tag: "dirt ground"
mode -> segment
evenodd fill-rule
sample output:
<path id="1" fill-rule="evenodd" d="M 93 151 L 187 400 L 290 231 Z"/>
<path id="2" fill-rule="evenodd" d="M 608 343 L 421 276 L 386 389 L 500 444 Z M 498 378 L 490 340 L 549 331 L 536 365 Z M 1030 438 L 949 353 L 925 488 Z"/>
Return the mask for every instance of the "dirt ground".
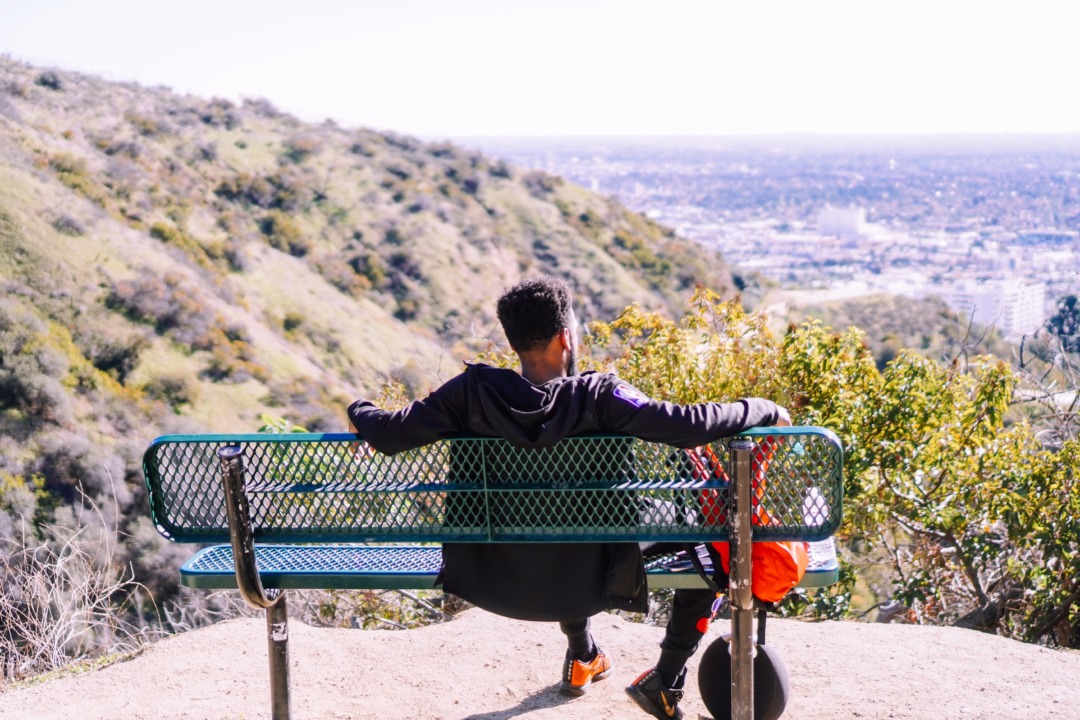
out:
<path id="1" fill-rule="evenodd" d="M 610 677 L 592 686 L 584 697 L 569 700 L 557 692 L 565 641 L 554 624 L 517 622 L 471 608 L 447 623 L 409 631 L 320 630 L 292 621 L 290 642 L 293 717 L 301 720 L 329 718 L 400 718 L 414 720 L 542 720 L 646 719 L 624 693 L 622 688 L 654 663 L 663 630 L 604 614 L 594 619 L 594 636 L 615 663 Z M 1080 652 L 1052 650 L 962 629 L 848 622 L 811 623 L 769 619 L 768 642 L 779 650 L 791 674 L 791 695 L 783 720 L 1016 720 L 1080 718 Z M 77 719 L 261 719 L 270 717 L 265 625 L 261 620 L 235 620 L 157 642 L 135 658 L 95 671 L 0 695 L 0 718 L 15 720 Z M 691 720 L 709 717 L 695 690 L 698 652 L 691 664 L 691 686 L 681 705 Z M 716 625 L 706 640 L 720 635 Z"/>

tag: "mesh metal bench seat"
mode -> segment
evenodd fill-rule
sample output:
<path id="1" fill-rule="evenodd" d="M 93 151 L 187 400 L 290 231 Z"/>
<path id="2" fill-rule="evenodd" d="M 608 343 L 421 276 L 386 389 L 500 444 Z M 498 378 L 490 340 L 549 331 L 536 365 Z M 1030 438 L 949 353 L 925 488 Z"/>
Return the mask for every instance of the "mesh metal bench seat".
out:
<path id="1" fill-rule="evenodd" d="M 440 542 L 641 542 L 688 543 L 727 540 L 731 543 L 733 652 L 753 642 L 738 620 L 753 607 L 749 592 L 749 542 L 768 540 L 828 541 L 842 522 L 842 451 L 837 437 L 821 427 L 753 428 L 729 443 L 715 443 L 707 453 L 617 436 L 568 438 L 547 449 L 523 450 L 496 438 L 455 438 L 390 456 L 375 452 L 351 434 L 173 435 L 156 439 L 145 452 L 143 463 L 153 520 L 159 531 L 170 540 L 206 546 L 180 568 L 182 584 L 198 588 L 238 588 L 247 603 L 266 609 L 270 652 L 273 718 L 289 717 L 286 589 L 420 589 L 433 587 L 442 562 Z M 651 559 L 646 576 L 650 587 L 701 587 L 705 582 L 676 558 Z M 833 555 L 812 566 L 801 586 L 820 587 L 836 581 L 838 571 Z"/>
<path id="2" fill-rule="evenodd" d="M 316 546 L 271 545 L 257 547 L 255 553 L 263 588 L 288 590 L 315 589 L 433 589 L 442 563 L 441 547 L 435 546 L 320 545 Z M 232 546 L 216 545 L 200 550 L 180 568 L 182 585 L 203 589 L 231 589 L 237 587 Z M 650 589 L 706 587 L 704 581 L 689 561 L 682 561 L 674 555 L 666 555 L 646 563 L 646 575 Z M 837 582 L 839 570 L 835 554 L 827 554 L 816 563 L 812 562 L 798 587 L 804 588 L 821 588 Z"/>

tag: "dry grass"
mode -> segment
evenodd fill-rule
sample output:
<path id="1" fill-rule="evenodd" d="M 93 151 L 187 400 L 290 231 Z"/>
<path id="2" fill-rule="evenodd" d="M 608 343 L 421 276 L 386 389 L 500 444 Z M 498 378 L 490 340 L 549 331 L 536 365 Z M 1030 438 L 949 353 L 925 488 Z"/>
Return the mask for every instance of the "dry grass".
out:
<path id="1" fill-rule="evenodd" d="M 75 529 L 62 526 L 48 526 L 41 529 L 48 539 L 39 545 L 32 538 L 4 539 L 0 563 L 0 691 L 9 683 L 45 673 L 55 672 L 74 663 L 86 662 L 105 655 L 131 655 L 156 635 L 137 619 L 141 613 L 131 613 L 130 603 L 141 586 L 132 578 L 130 570 L 115 564 L 116 528 L 107 526 L 98 508 L 89 503 L 89 510 L 95 521 Z"/>

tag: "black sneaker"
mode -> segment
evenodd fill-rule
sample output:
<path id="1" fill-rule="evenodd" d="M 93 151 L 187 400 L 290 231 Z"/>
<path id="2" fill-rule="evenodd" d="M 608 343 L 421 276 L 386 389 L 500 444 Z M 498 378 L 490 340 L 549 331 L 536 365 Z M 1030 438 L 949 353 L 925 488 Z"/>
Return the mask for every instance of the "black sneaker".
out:
<path id="1" fill-rule="evenodd" d="M 683 695 L 683 690 L 664 687 L 659 674 L 653 667 L 641 675 L 626 689 L 626 693 L 634 700 L 641 709 L 650 715 L 661 720 L 681 720 L 684 716 L 681 710 L 677 706 Z"/>
<path id="2" fill-rule="evenodd" d="M 596 654 L 592 660 L 586 661 L 575 659 L 568 650 L 564 663 L 562 681 L 560 687 L 560 693 L 571 696 L 581 696 L 592 682 L 606 678 L 609 674 L 611 669 L 611 663 L 607 656 L 597 647 Z"/>

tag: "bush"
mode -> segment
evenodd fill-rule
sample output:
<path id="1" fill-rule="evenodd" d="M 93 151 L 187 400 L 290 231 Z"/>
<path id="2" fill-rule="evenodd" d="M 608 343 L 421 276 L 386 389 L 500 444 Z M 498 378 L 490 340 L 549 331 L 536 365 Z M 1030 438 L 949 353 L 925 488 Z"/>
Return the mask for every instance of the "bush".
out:
<path id="1" fill-rule="evenodd" d="M 81 223 L 70 216 L 65 214 L 61 214 L 52 220 L 52 224 L 55 229 L 63 234 L 75 237 L 83 235 L 85 231 Z"/>
<path id="2" fill-rule="evenodd" d="M 59 430 L 42 437 L 40 452 L 35 469 L 45 479 L 45 488 L 70 504 L 87 495 L 93 498 L 114 497 L 120 507 L 127 507 L 133 498 L 124 481 L 125 461 L 109 448 L 99 443 L 91 441 L 86 435 L 70 431 Z"/>
<path id="3" fill-rule="evenodd" d="M 200 118 L 205 124 L 216 127 L 222 127 L 228 130 L 233 130 L 241 126 L 241 118 L 233 103 L 224 99 L 212 99 L 200 114 Z"/>
<path id="4" fill-rule="evenodd" d="M 117 281 L 106 298 L 106 307 L 121 312 L 131 319 L 152 325 L 159 334 L 170 333 L 177 342 L 196 349 L 205 349 L 212 345 L 211 331 L 220 321 L 208 307 L 208 302 L 196 288 L 187 284 L 178 274 L 167 274 L 160 278 L 147 271 L 141 279 Z"/>
<path id="5" fill-rule="evenodd" d="M 65 185 L 90 200 L 103 207 L 105 203 L 107 196 L 96 181 L 89 176 L 85 160 L 76 157 L 68 153 L 58 153 L 48 157 L 48 164 L 57 174 L 57 178 Z"/>
<path id="6" fill-rule="evenodd" d="M 129 112 L 125 117 L 139 133 L 141 135 L 147 137 L 153 137 L 164 134 L 168 131 L 167 126 L 157 119 L 132 112 Z"/>
<path id="7" fill-rule="evenodd" d="M 144 391 L 150 398 L 164 402 L 177 411 L 184 405 L 193 405 L 199 398 L 199 387 L 194 379 L 181 375 L 162 375 L 152 379 L 143 386 Z"/>
<path id="8" fill-rule="evenodd" d="M 539 199 L 546 200 L 550 194 L 554 192 L 562 183 L 562 179 L 543 172 L 534 170 L 527 173 L 522 177 L 522 183 L 531 195 Z"/>
<path id="9" fill-rule="evenodd" d="M 498 178 L 506 178 L 508 179 L 513 177 L 513 171 L 511 166 L 500 158 L 492 163 L 489 168 L 489 175 Z"/>
<path id="10" fill-rule="evenodd" d="M 68 426 L 74 419 L 70 397 L 63 384 L 69 370 L 68 358 L 48 345 L 47 329 L 39 319 L 12 301 L 0 301 L 0 409 L 14 409 L 20 412 L 33 424 L 50 423 Z"/>
<path id="11" fill-rule="evenodd" d="M 285 332 L 292 332 L 304 325 L 305 319 L 302 314 L 294 312 L 287 312 L 283 320 L 283 328 Z"/>
<path id="12" fill-rule="evenodd" d="M 304 237 L 301 229 L 292 217 L 281 211 L 273 210 L 260 220 L 259 229 L 272 247 L 298 257 L 302 257 L 311 251 L 311 241 Z"/>
<path id="13" fill-rule="evenodd" d="M 368 280 L 371 286 L 377 288 L 382 286 L 386 278 L 387 268 L 379 255 L 373 252 L 368 252 L 348 260 L 348 265 L 352 268 L 355 273 L 364 277 Z"/>
<path id="14" fill-rule="evenodd" d="M 126 157 L 132 160 L 138 159 L 142 154 L 142 147 L 136 142 L 132 140 L 122 139 L 114 139 L 106 144 L 103 149 L 106 155 Z"/>
<path id="15" fill-rule="evenodd" d="M 126 380 L 130 373 L 138 366 L 141 355 L 150 345 L 149 340 L 141 335 L 136 335 L 126 338 L 103 338 L 99 336 L 89 339 L 81 339 L 91 344 L 85 351 L 87 357 L 95 368 L 109 374 L 122 383 Z"/>
<path id="16" fill-rule="evenodd" d="M 59 75 L 53 71 L 46 71 L 40 74 L 39 74 L 35 81 L 37 85 L 54 91 L 58 91 L 62 90 L 63 84 Z"/>
<path id="17" fill-rule="evenodd" d="M 945 364 L 904 349 L 880 371 L 857 329 L 836 334 L 815 321 L 791 327 L 780 342 L 773 335 L 764 314 L 746 314 L 737 301 L 723 303 L 711 293 L 698 292 L 691 311 L 679 324 L 631 307 L 611 324 L 593 323 L 591 348 L 609 356 L 608 367 L 656 399 L 689 402 L 759 396 L 779 401 L 791 410 L 795 423 L 828 427 L 840 437 L 845 453 L 845 525 L 840 533 L 850 546 L 875 547 L 891 563 L 890 596 L 908 606 L 919 622 L 977 627 L 1014 638 L 1080 647 L 1080 602 L 1074 590 L 1080 573 L 1080 496 L 1075 487 L 1075 468 L 1080 466 L 1080 440 L 1068 439 L 1054 452 L 1043 449 L 1027 423 L 1010 424 L 1006 415 L 1019 378 L 1003 361 L 985 356 Z M 856 574 L 881 570 L 877 559 L 861 553 L 850 558 Z M 839 598 L 813 603 L 834 613 Z"/>
<path id="18" fill-rule="evenodd" d="M 284 142 L 284 158 L 289 161 L 298 164 L 302 163 L 314 155 L 317 155 L 322 149 L 322 144 L 318 137 L 313 135 L 301 135 L 290 138 Z"/>
<path id="19" fill-rule="evenodd" d="M 244 172 L 231 179 L 222 181 L 214 191 L 217 196 L 227 200 L 268 209 L 276 209 L 288 212 L 292 212 L 310 205 L 313 194 L 312 190 L 300 176 L 286 172 L 281 172 L 263 177 L 254 177 Z"/>

